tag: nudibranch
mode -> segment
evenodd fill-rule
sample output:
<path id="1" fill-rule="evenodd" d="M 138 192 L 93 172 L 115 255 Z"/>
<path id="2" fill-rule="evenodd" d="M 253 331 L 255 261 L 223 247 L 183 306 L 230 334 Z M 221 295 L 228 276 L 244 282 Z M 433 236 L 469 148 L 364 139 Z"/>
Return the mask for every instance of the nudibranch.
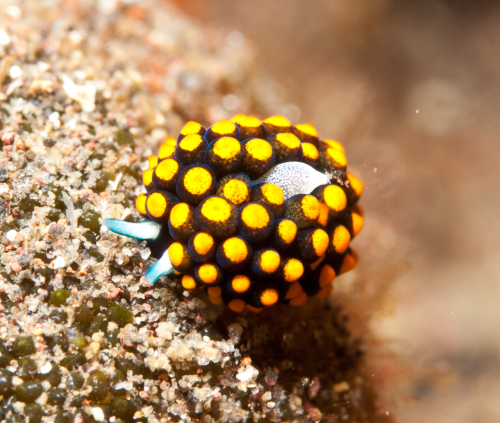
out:
<path id="1" fill-rule="evenodd" d="M 140 224 L 106 218 L 104 223 L 111 231 L 147 242 L 153 254 L 158 260 L 145 274 L 147 282 L 153 284 L 163 275 L 177 275 L 186 290 L 203 287 L 214 304 L 226 303 L 233 311 L 240 312 L 246 308 L 257 312 L 278 302 L 298 306 L 307 302 L 308 297 L 327 297 L 333 291 L 333 278 L 354 268 L 358 257 L 348 244 L 363 228 L 363 214 L 357 203 L 363 191 L 363 182 L 347 170 L 347 162 L 343 146 L 336 140 L 320 140 L 316 129 L 310 124 L 292 125 L 284 116 L 273 116 L 261 121 L 254 117 L 239 114 L 230 120 L 222 120 L 206 129 L 198 123 L 190 121 L 184 126 L 176 139 L 170 137 L 161 145 L 158 156 L 149 156 L 149 168 L 142 173 L 146 191 L 136 198 L 137 211 L 145 218 Z"/>

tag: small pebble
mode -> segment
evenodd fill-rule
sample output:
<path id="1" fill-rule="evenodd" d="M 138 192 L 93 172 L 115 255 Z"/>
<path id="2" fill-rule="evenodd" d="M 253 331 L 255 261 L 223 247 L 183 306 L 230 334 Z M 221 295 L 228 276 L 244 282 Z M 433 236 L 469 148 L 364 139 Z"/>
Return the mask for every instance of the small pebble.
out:
<path id="1" fill-rule="evenodd" d="M 51 138 L 45 138 L 43 141 L 43 145 L 48 148 L 50 148 L 56 145 L 57 141 Z"/>

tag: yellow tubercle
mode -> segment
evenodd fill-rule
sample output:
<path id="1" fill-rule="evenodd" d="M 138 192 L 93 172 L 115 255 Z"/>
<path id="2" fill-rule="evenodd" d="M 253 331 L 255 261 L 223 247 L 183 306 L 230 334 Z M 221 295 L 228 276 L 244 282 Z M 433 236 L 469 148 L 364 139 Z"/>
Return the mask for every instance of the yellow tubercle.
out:
<path id="1" fill-rule="evenodd" d="M 177 161 L 173 159 L 166 159 L 159 164 L 156 169 L 156 175 L 161 179 L 167 181 L 171 180 L 179 170 L 179 165 Z"/>
<path id="2" fill-rule="evenodd" d="M 362 216 L 356 213 L 352 213 L 353 237 L 354 236 L 355 237 L 362 229 L 364 225 L 364 220 Z"/>
<path id="3" fill-rule="evenodd" d="M 256 160 L 264 161 L 269 159 L 273 154 L 273 147 L 265 140 L 258 138 L 254 138 L 256 139 L 251 140 L 246 143 L 246 148 L 249 154 Z"/>
<path id="4" fill-rule="evenodd" d="M 158 157 L 153 155 L 150 155 L 148 159 L 148 167 L 149 169 L 153 169 L 157 166 L 158 162 Z"/>
<path id="5" fill-rule="evenodd" d="M 327 152 L 327 154 L 332 160 L 335 164 L 341 167 L 345 167 L 347 164 L 347 160 L 345 155 L 343 151 L 333 148 L 328 148 L 326 152 Z"/>
<path id="6" fill-rule="evenodd" d="M 286 244 L 290 244 L 295 239 L 297 232 L 297 226 L 294 221 L 288 220 L 284 220 L 279 223 L 278 229 L 278 233 L 281 238 Z"/>
<path id="7" fill-rule="evenodd" d="M 318 137 L 318 135 L 317 131 L 314 127 L 314 126 L 308 123 L 306 124 L 299 124 L 295 125 L 295 128 L 304 133 L 311 136 Z"/>
<path id="8" fill-rule="evenodd" d="M 180 141 L 179 146 L 182 150 L 189 151 L 191 152 L 195 150 L 203 143 L 203 139 L 200 135 L 196 134 L 189 134 L 184 138 Z"/>
<path id="9" fill-rule="evenodd" d="M 273 155 L 273 150 L 271 144 L 265 140 L 256 138 L 251 140 L 246 143 L 246 149 L 251 156 L 256 160 L 265 161 L 269 159 Z"/>
<path id="10" fill-rule="evenodd" d="M 238 293 L 243 293 L 247 292 L 250 287 L 251 283 L 249 278 L 247 276 L 243 275 L 237 275 L 231 280 L 231 285 L 234 291 Z"/>
<path id="11" fill-rule="evenodd" d="M 193 240 L 193 245 L 195 250 L 198 254 L 203 255 L 207 254 L 213 246 L 215 241 L 213 237 L 206 233 L 203 232 L 196 234 Z"/>
<path id="12" fill-rule="evenodd" d="M 147 209 L 151 215 L 157 218 L 161 218 L 164 214 L 168 206 L 166 198 L 161 194 L 157 192 L 154 192 L 148 196 L 146 201 L 146 205 Z"/>
<path id="13" fill-rule="evenodd" d="M 266 124 L 268 124 L 279 127 L 290 127 L 291 123 L 284 116 L 280 115 L 277 115 L 269 117 L 263 121 Z"/>
<path id="14" fill-rule="evenodd" d="M 241 145 L 239 141 L 232 137 L 223 137 L 215 141 L 214 148 L 214 153 L 222 159 L 228 159 L 232 158 L 236 156 L 240 153 L 241 149 Z"/>
<path id="15" fill-rule="evenodd" d="M 248 116 L 247 118 L 238 122 L 241 126 L 241 127 L 248 128 L 256 128 L 263 124 L 262 123 L 260 120 L 252 116 Z"/>
<path id="16" fill-rule="evenodd" d="M 263 185 L 261 189 L 262 193 L 264 196 L 270 203 L 278 205 L 282 205 L 285 201 L 283 193 L 281 189 L 281 188 L 276 185 L 269 183 Z"/>
<path id="17" fill-rule="evenodd" d="M 317 150 L 316 146 L 310 143 L 302 143 L 302 146 L 304 157 L 314 160 L 318 159 L 319 155 L 318 148 Z"/>
<path id="18" fill-rule="evenodd" d="M 212 176 L 209 171 L 204 168 L 200 167 L 195 167 L 188 170 L 184 176 L 183 184 L 187 191 L 194 195 L 200 195 L 205 193 L 211 186 L 213 181 Z"/>
<path id="19" fill-rule="evenodd" d="M 318 202 L 317 198 L 311 195 L 305 195 L 302 199 L 301 204 L 301 208 L 305 216 L 310 219 L 314 220 L 318 219 L 318 218 L 320 211 L 319 200 Z"/>
<path id="20" fill-rule="evenodd" d="M 347 204 L 347 199 L 345 194 L 341 187 L 333 185 L 328 185 L 323 192 L 325 204 L 333 211 L 341 211 L 345 209 Z"/>
<path id="21" fill-rule="evenodd" d="M 258 204 L 248 204 L 243 210 L 241 214 L 241 218 L 244 223 L 249 227 L 255 229 L 260 229 L 266 227 L 269 223 L 270 217 L 267 211 L 262 205 Z"/>
<path id="22" fill-rule="evenodd" d="M 224 255 L 233 263 L 240 263 L 244 261 L 248 256 L 249 252 L 247 247 L 244 241 L 239 238 L 234 237 L 228 239 L 223 243 L 223 247 Z"/>
<path id="23" fill-rule="evenodd" d="M 243 114 L 236 114 L 232 119 L 231 117 L 230 122 L 235 123 L 241 122 L 247 118 L 247 116 Z"/>
<path id="24" fill-rule="evenodd" d="M 181 243 L 177 242 L 173 242 L 170 246 L 168 250 L 169 257 L 171 262 L 174 266 L 177 266 L 182 265 L 181 264 L 184 259 L 184 249 Z"/>
<path id="25" fill-rule="evenodd" d="M 176 147 L 177 143 L 177 140 L 172 137 L 168 136 L 164 142 L 163 145 L 168 145 L 174 147 Z"/>
<path id="26" fill-rule="evenodd" d="M 330 148 L 331 148 L 344 152 L 344 148 L 342 144 L 338 141 L 334 140 L 322 140 L 321 142 L 323 143 Z"/>
<path id="27" fill-rule="evenodd" d="M 220 121 L 211 127 L 212 132 L 218 134 L 224 135 L 225 134 L 231 134 L 235 131 L 236 127 L 234 123 L 228 120 L 225 120 L 225 119 Z"/>
<path id="28" fill-rule="evenodd" d="M 351 173 L 347 173 L 347 178 L 349 182 L 350 185 L 358 197 L 362 195 L 364 187 L 364 185 L 362 181 Z"/>
<path id="29" fill-rule="evenodd" d="M 340 225 L 335 228 L 332 238 L 332 245 L 336 253 L 344 253 L 347 249 L 349 245 L 351 238 L 349 231 L 344 226 Z"/>
<path id="30" fill-rule="evenodd" d="M 184 126 L 179 133 L 183 135 L 196 134 L 201 130 L 202 126 L 198 123 L 193 121 L 188 121 Z"/>
<path id="31" fill-rule="evenodd" d="M 278 297 L 278 292 L 274 289 L 267 289 L 262 292 L 260 299 L 261 303 L 265 306 L 270 306 L 274 304 L 278 301 L 279 295 Z"/>
<path id="32" fill-rule="evenodd" d="M 196 282 L 192 276 L 188 275 L 183 275 L 181 283 L 184 288 L 189 290 L 197 288 L 196 287 Z"/>
<path id="33" fill-rule="evenodd" d="M 160 149 L 158 155 L 159 159 L 163 160 L 164 159 L 173 157 L 175 152 L 175 146 L 173 146 L 169 144 L 163 143 L 160 147 Z"/>
<path id="34" fill-rule="evenodd" d="M 319 211 L 318 222 L 321 226 L 326 227 L 328 223 L 328 218 L 329 212 L 328 207 L 327 205 L 323 203 L 319 203 Z"/>
<path id="35" fill-rule="evenodd" d="M 264 272 L 270 274 L 276 271 L 280 264 L 280 256 L 276 251 L 272 250 L 268 250 L 261 255 L 260 262 L 261 267 Z"/>
<path id="36" fill-rule="evenodd" d="M 299 147 L 300 147 L 301 143 L 300 141 L 294 134 L 290 133 L 280 133 L 275 136 L 278 141 L 289 149 L 295 149 Z"/>
<path id="37" fill-rule="evenodd" d="M 234 203 L 234 204 L 239 205 L 248 198 L 249 190 L 245 183 L 241 181 L 236 179 L 232 179 L 225 184 L 223 188 L 223 193 L 224 197 L 228 199 Z"/>
<path id="38" fill-rule="evenodd" d="M 284 268 L 284 277 L 287 282 L 294 282 L 300 278 L 303 274 L 304 270 L 303 264 L 299 260 L 292 258 L 287 263 Z"/>
<path id="39" fill-rule="evenodd" d="M 231 214 L 231 207 L 229 203 L 225 199 L 218 197 L 213 197 L 207 199 L 203 204 L 201 210 L 201 214 L 207 219 L 213 222 L 219 222 L 219 223 L 227 221 Z"/>
<path id="40" fill-rule="evenodd" d="M 217 270 L 213 264 L 204 264 L 199 268 L 198 273 L 199 277 L 204 283 L 209 284 L 213 283 L 217 280 L 218 274 Z"/>
<path id="41" fill-rule="evenodd" d="M 317 256 L 322 256 L 326 251 L 328 247 L 329 241 L 329 237 L 327 233 L 323 230 L 321 229 L 316 229 L 313 234 L 312 237 L 312 244 Z"/>
<path id="42" fill-rule="evenodd" d="M 179 203 L 174 206 L 171 211 L 170 218 L 170 222 L 172 226 L 176 228 L 180 227 L 188 222 L 190 214 L 190 209 L 188 204 L 184 203 Z"/>
<path id="43" fill-rule="evenodd" d="M 146 204 L 147 194 L 145 193 L 140 193 L 136 200 L 136 207 L 139 213 L 143 215 L 147 214 L 146 213 Z"/>
<path id="44" fill-rule="evenodd" d="M 152 185 L 153 169 L 148 169 L 143 171 L 143 184 L 147 187 Z"/>

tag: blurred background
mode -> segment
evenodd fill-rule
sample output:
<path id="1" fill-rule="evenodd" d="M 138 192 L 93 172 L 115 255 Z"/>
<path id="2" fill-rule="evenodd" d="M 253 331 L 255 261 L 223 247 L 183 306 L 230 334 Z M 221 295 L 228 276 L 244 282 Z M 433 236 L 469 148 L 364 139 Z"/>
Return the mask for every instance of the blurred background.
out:
<path id="1" fill-rule="evenodd" d="M 361 257 L 357 274 L 338 283 L 347 292 L 353 278 L 363 278 L 365 295 L 356 302 L 356 290 L 351 289 L 357 311 L 371 315 L 370 333 L 382 344 L 373 378 L 380 380 L 382 404 L 402 422 L 500 422 L 500 262 L 499 180 L 500 176 L 500 4 L 496 1 L 436 0 L 347 0 L 251 0 L 177 0 L 175 5 L 210 28 L 227 31 L 230 45 L 253 45 L 258 64 L 269 76 L 273 91 L 286 106 L 278 109 L 294 123 L 311 122 L 318 128 L 321 137 L 339 139 L 346 147 L 351 170 L 363 178 L 366 188 L 362 204 L 366 213 L 366 228 L 355 244 Z M 241 110 L 237 96 L 227 96 L 226 109 Z"/>

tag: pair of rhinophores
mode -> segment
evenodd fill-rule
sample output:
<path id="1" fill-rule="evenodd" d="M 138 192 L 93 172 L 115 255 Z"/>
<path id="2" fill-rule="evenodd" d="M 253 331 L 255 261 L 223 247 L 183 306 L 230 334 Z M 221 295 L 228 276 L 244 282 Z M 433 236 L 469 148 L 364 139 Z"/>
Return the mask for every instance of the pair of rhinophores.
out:
<path id="1" fill-rule="evenodd" d="M 145 274 L 147 282 L 153 284 L 162 276 L 173 274 L 180 276 L 184 289 L 204 287 L 212 303 L 219 304 L 223 301 L 234 311 L 241 312 L 245 307 L 257 312 L 278 302 L 293 305 L 304 305 L 309 296 L 326 297 L 333 291 L 333 278 L 354 268 L 358 258 L 348 245 L 363 227 L 362 211 L 356 204 L 363 191 L 362 181 L 346 171 L 347 165 L 344 149 L 337 140 L 320 140 L 314 127 L 309 124 L 292 125 L 284 116 L 273 116 L 261 121 L 253 117 L 239 114 L 230 120 L 222 120 L 206 129 L 197 122 L 187 122 L 176 139 L 170 137 L 161 145 L 158 156 L 149 156 L 149 168 L 143 172 L 143 181 L 147 191 L 136 198 L 137 211 L 147 219 L 137 224 L 113 219 L 105 219 L 104 223 L 112 232 L 147 241 L 154 257 L 160 258 Z"/>

